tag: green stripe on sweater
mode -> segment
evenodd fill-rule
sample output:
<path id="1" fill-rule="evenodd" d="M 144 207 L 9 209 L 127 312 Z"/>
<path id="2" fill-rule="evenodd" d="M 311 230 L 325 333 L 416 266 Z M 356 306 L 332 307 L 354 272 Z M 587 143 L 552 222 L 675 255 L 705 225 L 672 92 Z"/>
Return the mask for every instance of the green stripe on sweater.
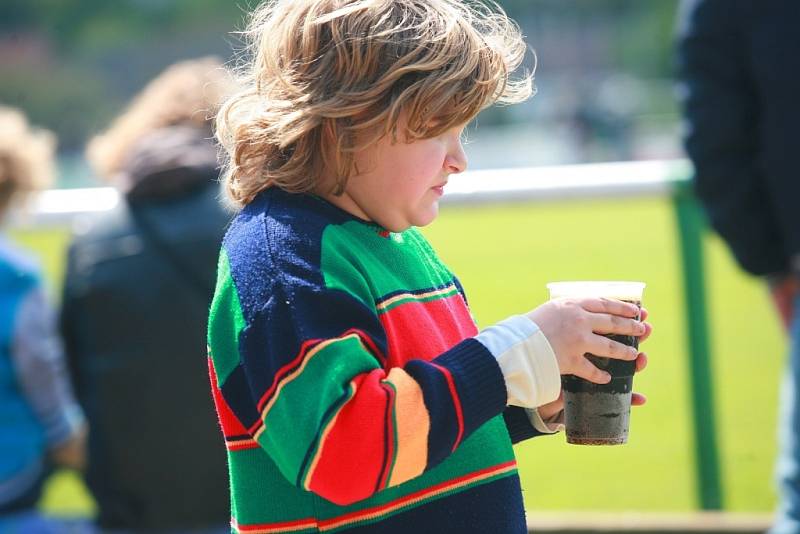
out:
<path id="1" fill-rule="evenodd" d="M 360 300 L 370 308 L 374 308 L 375 302 L 386 295 L 399 291 L 411 291 L 444 286 L 452 282 L 453 276 L 441 262 L 418 231 L 413 228 L 401 233 L 402 240 L 381 237 L 373 227 L 352 221 L 341 225 L 330 225 L 324 232 L 322 242 L 321 267 L 327 288 L 344 290 Z M 420 260 L 424 263 L 426 268 L 420 268 Z M 387 269 L 387 264 L 393 268 Z"/>
<path id="2" fill-rule="evenodd" d="M 239 348 L 239 335 L 245 327 L 245 322 L 238 294 L 231 275 L 229 260 L 226 250 L 222 249 L 219 259 L 217 277 L 217 288 L 211 305 L 208 336 L 207 344 L 214 348 L 212 357 L 219 385 L 223 385 L 231 372 L 238 366 L 240 361 Z"/>
<path id="3" fill-rule="evenodd" d="M 235 517 L 242 525 L 286 521 L 315 515 L 321 519 L 329 519 L 376 506 L 380 506 L 446 481 L 455 479 L 490 466 L 504 463 L 514 459 L 512 448 L 501 415 L 481 427 L 466 440 L 448 460 L 417 478 L 380 492 L 372 497 L 349 506 L 338 506 L 308 492 L 295 489 L 279 472 L 269 453 L 261 449 L 250 449 L 228 452 L 232 485 L 237 488 L 236 500 L 233 504 Z M 516 473 L 512 472 L 454 491 L 461 491 Z M 442 498 L 444 494 L 434 497 Z"/>
<path id="4" fill-rule="evenodd" d="M 364 347 L 355 334 L 343 338 L 324 342 L 311 348 L 298 368 L 286 376 L 279 385 L 274 398 L 265 405 L 264 432 L 257 438 L 260 444 L 273 453 L 273 457 L 287 478 L 293 481 L 297 480 L 309 447 L 317 448 L 315 441 L 324 422 L 329 408 L 338 404 L 350 387 L 350 380 L 360 374 L 378 367 L 377 361 Z"/>
<path id="5" fill-rule="evenodd" d="M 242 525 L 286 521 L 308 517 L 315 513 L 315 503 L 319 498 L 308 492 L 297 490 L 279 471 L 275 463 L 262 448 L 228 452 L 231 485 L 236 488 L 232 505 L 235 517 Z"/>

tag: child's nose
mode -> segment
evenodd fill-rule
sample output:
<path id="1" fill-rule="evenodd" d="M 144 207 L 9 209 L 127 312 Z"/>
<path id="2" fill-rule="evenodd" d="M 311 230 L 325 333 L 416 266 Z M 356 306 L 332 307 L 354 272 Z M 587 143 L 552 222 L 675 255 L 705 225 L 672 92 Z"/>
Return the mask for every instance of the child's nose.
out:
<path id="1" fill-rule="evenodd" d="M 468 163 L 466 154 L 460 141 L 459 141 L 446 157 L 445 163 L 445 167 L 449 173 L 454 174 L 463 172 L 466 170 Z"/>

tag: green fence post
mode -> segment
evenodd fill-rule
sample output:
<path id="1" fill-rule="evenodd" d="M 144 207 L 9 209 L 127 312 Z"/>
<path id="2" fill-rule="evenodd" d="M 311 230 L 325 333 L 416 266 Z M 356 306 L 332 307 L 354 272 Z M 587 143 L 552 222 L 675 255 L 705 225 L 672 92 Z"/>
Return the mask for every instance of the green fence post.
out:
<path id="1" fill-rule="evenodd" d="M 692 420 L 694 435 L 697 487 L 702 510 L 720 510 L 723 506 L 723 498 L 720 480 L 720 472 L 715 423 L 707 315 L 705 296 L 702 237 L 705 227 L 704 219 L 697 202 L 692 193 L 690 180 L 682 180 L 677 183 L 673 198 L 679 232 L 684 281 L 685 308 L 691 389 L 691 399 L 693 414 Z"/>

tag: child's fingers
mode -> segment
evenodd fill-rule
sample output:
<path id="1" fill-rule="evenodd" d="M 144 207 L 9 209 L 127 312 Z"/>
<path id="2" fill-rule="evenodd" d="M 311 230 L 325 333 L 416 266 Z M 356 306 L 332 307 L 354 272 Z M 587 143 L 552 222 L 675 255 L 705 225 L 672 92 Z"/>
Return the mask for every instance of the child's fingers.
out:
<path id="1" fill-rule="evenodd" d="M 649 314 L 648 310 L 646 308 L 642 307 L 641 309 L 640 307 L 641 315 L 640 320 L 643 321 L 644 321 L 648 318 Z"/>
<path id="2" fill-rule="evenodd" d="M 594 383 L 601 384 L 607 384 L 611 379 L 611 375 L 608 373 L 597 368 L 594 364 L 584 357 L 581 357 L 581 360 L 572 374 Z"/>
<path id="3" fill-rule="evenodd" d="M 634 406 L 640 406 L 646 403 L 647 399 L 646 396 L 643 395 L 639 393 L 633 392 L 635 393 L 632 393 L 631 401 L 631 405 Z"/>
<path id="4" fill-rule="evenodd" d="M 595 313 L 602 313 L 616 315 L 631 318 L 638 318 L 640 313 L 640 308 L 636 305 L 613 299 L 601 298 L 587 298 L 581 300 L 580 304 L 583 309 Z"/>
<path id="5" fill-rule="evenodd" d="M 606 337 L 599 335 L 592 335 L 589 339 L 587 345 L 587 352 L 597 356 L 625 360 L 635 360 L 639 354 L 638 349 L 623 344 Z"/>
<path id="6" fill-rule="evenodd" d="M 636 362 L 635 372 L 639 372 L 645 369 L 648 363 L 648 359 L 647 354 L 643 352 L 638 355 Z"/>
<path id="7" fill-rule="evenodd" d="M 641 343 L 647 340 L 650 336 L 653 330 L 652 324 L 644 322 L 642 323 L 645 329 L 645 333 L 640 336 L 639 337 L 639 342 Z"/>
<path id="8" fill-rule="evenodd" d="M 641 322 L 634 319 L 626 318 L 616 315 L 595 313 L 590 315 L 592 324 L 592 328 L 595 333 L 602 334 L 613 334 L 631 336 L 643 336 L 646 332 L 646 326 Z"/>

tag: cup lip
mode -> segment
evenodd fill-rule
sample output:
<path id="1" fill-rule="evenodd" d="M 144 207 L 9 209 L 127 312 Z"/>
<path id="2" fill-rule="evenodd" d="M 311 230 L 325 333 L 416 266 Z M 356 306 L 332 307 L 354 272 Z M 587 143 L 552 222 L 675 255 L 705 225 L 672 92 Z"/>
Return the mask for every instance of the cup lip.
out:
<path id="1" fill-rule="evenodd" d="M 559 281 L 546 283 L 546 286 L 550 293 L 550 298 L 571 297 L 604 297 L 608 298 L 641 300 L 646 283 L 639 281 L 619 281 L 609 280 L 605 281 L 599 280 L 578 280 L 574 281 Z"/>

